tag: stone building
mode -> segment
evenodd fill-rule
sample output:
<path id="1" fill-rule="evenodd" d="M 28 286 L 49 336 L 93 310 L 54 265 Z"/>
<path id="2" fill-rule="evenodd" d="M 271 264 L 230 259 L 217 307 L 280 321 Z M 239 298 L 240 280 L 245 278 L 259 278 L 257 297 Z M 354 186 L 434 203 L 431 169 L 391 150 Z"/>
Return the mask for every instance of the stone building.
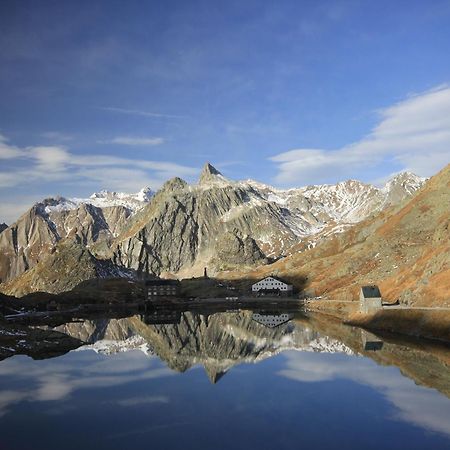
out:
<path id="1" fill-rule="evenodd" d="M 382 297 L 378 286 L 374 285 L 370 285 L 366 286 L 362 286 L 360 290 L 360 311 L 367 314 L 369 313 L 373 313 L 377 311 L 382 309 Z"/>

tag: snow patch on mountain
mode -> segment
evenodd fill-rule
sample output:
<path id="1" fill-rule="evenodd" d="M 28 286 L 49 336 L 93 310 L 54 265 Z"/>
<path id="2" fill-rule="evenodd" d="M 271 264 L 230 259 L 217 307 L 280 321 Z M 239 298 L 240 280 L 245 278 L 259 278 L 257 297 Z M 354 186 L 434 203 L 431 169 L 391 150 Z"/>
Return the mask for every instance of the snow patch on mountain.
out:
<path id="1" fill-rule="evenodd" d="M 73 351 L 85 351 L 90 350 L 100 354 L 109 355 L 126 352 L 134 350 L 138 350 L 149 356 L 153 355 L 152 351 L 149 346 L 146 340 L 142 336 L 136 335 L 124 340 L 109 340 L 105 339 L 96 341 L 95 344 L 85 345 Z"/>
<path id="2" fill-rule="evenodd" d="M 151 199 L 154 195 L 154 193 L 149 187 L 145 187 L 138 192 L 133 194 L 104 190 L 97 193 L 93 193 L 89 198 L 73 198 L 57 197 L 55 201 L 45 207 L 45 211 L 48 215 L 53 212 L 58 212 L 76 209 L 83 204 L 89 204 L 101 208 L 122 206 L 128 209 L 134 213 L 143 208 Z"/>

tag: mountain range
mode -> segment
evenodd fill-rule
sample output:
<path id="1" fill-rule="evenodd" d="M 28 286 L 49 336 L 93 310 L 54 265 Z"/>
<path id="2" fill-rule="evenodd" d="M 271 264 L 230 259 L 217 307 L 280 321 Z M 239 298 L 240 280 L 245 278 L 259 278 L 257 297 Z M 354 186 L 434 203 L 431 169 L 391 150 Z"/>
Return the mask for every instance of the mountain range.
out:
<path id="1" fill-rule="evenodd" d="M 333 235 L 315 247 L 301 253 L 295 253 L 270 265 L 241 273 L 230 274 L 230 277 L 260 278 L 271 273 L 286 278 L 294 282 L 299 279 L 307 280 L 307 284 L 315 295 L 335 300 L 354 300 L 358 298 L 360 285 L 377 284 L 384 298 L 390 302 L 398 301 L 402 304 L 431 307 L 450 307 L 450 164 L 430 179 L 410 199 L 386 208 L 356 224 L 345 232 Z"/>
<path id="2" fill-rule="evenodd" d="M 168 180 L 156 194 L 147 187 L 135 195 L 103 191 L 86 199 L 49 198 L 35 204 L 15 222 L 0 233 L 0 290 L 17 295 L 38 290 L 54 292 L 70 289 L 87 277 L 116 276 L 137 276 L 143 272 L 164 276 L 188 277 L 201 275 L 205 266 L 210 273 L 247 270 L 279 260 L 286 260 L 350 230 L 360 223 L 391 209 L 413 197 L 422 187 L 426 180 L 408 172 L 401 173 L 391 179 L 381 188 L 351 179 L 334 185 L 317 185 L 285 190 L 278 189 L 252 180 L 236 181 L 227 179 L 208 162 L 204 167 L 196 184 L 190 184 L 179 178 Z"/>

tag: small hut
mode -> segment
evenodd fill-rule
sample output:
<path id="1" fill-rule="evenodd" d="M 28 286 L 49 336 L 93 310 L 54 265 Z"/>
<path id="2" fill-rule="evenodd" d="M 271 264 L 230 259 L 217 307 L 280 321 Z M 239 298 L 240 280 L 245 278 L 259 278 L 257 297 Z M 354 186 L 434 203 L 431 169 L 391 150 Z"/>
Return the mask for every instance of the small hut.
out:
<path id="1" fill-rule="evenodd" d="M 375 312 L 378 310 L 382 309 L 382 297 L 378 286 L 374 285 L 369 285 L 367 286 L 362 286 L 360 290 L 360 311 L 367 314 Z"/>

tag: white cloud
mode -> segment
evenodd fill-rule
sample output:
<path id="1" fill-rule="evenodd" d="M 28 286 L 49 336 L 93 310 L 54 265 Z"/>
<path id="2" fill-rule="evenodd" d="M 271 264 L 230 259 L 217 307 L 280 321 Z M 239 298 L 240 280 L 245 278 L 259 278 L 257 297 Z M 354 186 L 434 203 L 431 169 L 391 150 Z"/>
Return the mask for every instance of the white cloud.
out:
<path id="1" fill-rule="evenodd" d="M 73 154 L 66 147 L 58 146 L 39 146 L 22 149 L 5 144 L 4 158 L 21 159 L 22 163 L 20 167 L 12 168 L 7 171 L 0 171 L 0 187 L 13 187 L 25 183 L 56 181 L 63 181 L 67 183 L 84 180 L 90 182 L 99 184 L 101 188 L 120 190 L 138 190 L 144 186 L 156 188 L 169 178 L 174 176 L 191 177 L 198 173 L 198 169 L 166 161 L 160 161 L 124 158 L 115 156 L 91 154 Z M 0 153 L 2 143 L 6 140 L 0 141 Z"/>
<path id="2" fill-rule="evenodd" d="M 108 140 L 101 141 L 98 143 L 107 144 L 121 145 L 134 146 L 155 146 L 163 144 L 165 142 L 163 138 L 159 137 L 140 137 L 124 136 L 116 137 L 112 139 Z"/>
<path id="3" fill-rule="evenodd" d="M 450 162 L 450 87 L 444 86 L 409 98 L 379 112 L 381 120 L 368 135 L 359 141 L 352 143 L 341 148 L 332 150 L 303 148 L 291 150 L 269 158 L 276 163 L 279 171 L 275 178 L 276 182 L 286 185 L 296 185 L 323 182 L 333 182 L 343 178 L 361 178 L 360 174 L 361 170 L 374 169 L 390 161 L 394 165 L 396 170 L 408 170 L 423 176 L 431 176 Z M 392 165 L 387 170 L 392 171 Z"/>
<path id="4" fill-rule="evenodd" d="M 183 118 L 184 116 L 159 113 L 147 111 L 136 109 L 130 109 L 114 107 L 100 107 L 99 109 L 106 111 L 118 113 L 122 114 L 142 116 L 146 117 L 159 118 L 163 118 L 174 119 Z"/>
<path id="5" fill-rule="evenodd" d="M 416 385 L 412 380 L 403 376 L 398 368 L 379 366 L 374 362 L 366 358 L 335 354 L 324 354 L 296 352 L 286 352 L 285 356 L 287 361 L 285 369 L 280 371 L 279 375 L 301 382 L 318 382 L 337 379 L 347 379 L 372 388 L 381 393 L 397 409 L 393 418 L 417 425 L 422 428 L 450 435 L 450 424 L 448 420 L 450 413 L 450 403 L 446 397 L 431 389 Z"/>
<path id="6" fill-rule="evenodd" d="M 63 147 L 53 146 L 40 146 L 30 148 L 30 157 L 36 161 L 37 165 L 37 169 L 54 172 L 64 170 L 66 166 L 70 163 L 71 157 L 70 153 Z"/>
<path id="7" fill-rule="evenodd" d="M 169 397 L 160 395 L 158 396 L 155 395 L 151 396 L 145 396 L 133 397 L 117 400 L 111 403 L 126 407 L 129 406 L 131 407 L 139 405 L 148 404 L 161 403 L 165 404 L 169 403 Z"/>
<path id="8" fill-rule="evenodd" d="M 8 144 L 8 140 L 4 135 L 0 134 L 0 160 L 3 159 L 11 159 L 18 158 L 25 155 L 25 152 L 21 149 L 15 146 Z"/>
<path id="9" fill-rule="evenodd" d="M 57 131 L 48 131 L 46 132 L 41 133 L 41 137 L 42 137 L 49 140 L 62 142 L 60 141 L 70 141 L 74 139 L 71 135 Z"/>
<path id="10" fill-rule="evenodd" d="M 16 390 L 0 390 L 0 417 L 7 413 L 14 404 L 24 401 L 42 402 L 63 400 L 69 397 L 76 391 L 87 389 L 100 388 L 123 385 L 137 381 L 171 376 L 175 373 L 167 368 L 158 366 L 156 358 L 146 356 L 139 351 L 132 351 L 111 356 L 105 359 L 91 352 L 85 352 L 81 357 L 84 362 L 81 366 L 79 357 L 71 357 L 52 360 L 46 360 L 44 364 L 35 365 L 31 358 L 12 358 L 3 362 L 0 371 L 0 377 L 13 376 L 18 387 Z M 166 403 L 170 401 L 166 396 L 140 397 L 140 400 L 132 397 L 127 401 L 123 399 L 110 399 L 115 403 L 130 407 L 134 405 L 149 403 Z"/>

